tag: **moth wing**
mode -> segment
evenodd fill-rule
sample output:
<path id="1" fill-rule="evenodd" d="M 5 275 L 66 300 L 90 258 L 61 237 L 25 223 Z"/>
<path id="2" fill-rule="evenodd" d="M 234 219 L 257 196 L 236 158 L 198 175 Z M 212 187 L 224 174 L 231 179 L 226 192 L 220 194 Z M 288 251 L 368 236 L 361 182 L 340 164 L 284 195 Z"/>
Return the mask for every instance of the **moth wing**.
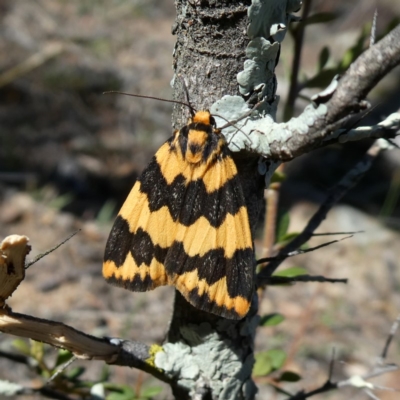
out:
<path id="1" fill-rule="evenodd" d="M 230 156 L 226 156 L 204 171 L 203 175 L 191 180 L 187 186 L 181 211 L 175 234 L 175 240 L 168 252 L 165 261 L 165 266 L 169 279 L 189 302 L 197 308 L 231 319 L 240 319 L 246 315 L 250 307 L 254 286 L 254 260 L 252 240 L 246 206 L 235 163 Z"/>
<path id="2" fill-rule="evenodd" d="M 164 160 L 164 162 L 179 165 L 176 153 L 170 151 L 170 139 L 157 152 L 148 166 L 136 182 L 121 209 L 115 221 L 109 236 L 106 246 L 103 265 L 103 275 L 109 282 L 133 291 L 147 291 L 159 286 L 169 284 L 164 265 L 164 262 L 168 249 L 172 245 L 176 228 L 176 224 L 171 215 L 171 189 L 162 174 L 158 160 Z M 176 203 L 173 207 L 179 207 Z"/>

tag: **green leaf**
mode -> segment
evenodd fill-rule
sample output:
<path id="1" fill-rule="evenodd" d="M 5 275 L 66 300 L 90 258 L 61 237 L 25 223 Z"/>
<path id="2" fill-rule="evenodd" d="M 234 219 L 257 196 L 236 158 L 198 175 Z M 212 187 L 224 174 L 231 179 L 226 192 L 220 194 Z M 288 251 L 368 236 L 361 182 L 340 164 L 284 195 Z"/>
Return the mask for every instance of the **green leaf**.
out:
<path id="1" fill-rule="evenodd" d="M 17 339 L 12 342 L 12 346 L 17 350 L 25 355 L 30 356 L 31 352 L 30 350 L 30 346 L 26 340 L 21 339 Z"/>
<path id="2" fill-rule="evenodd" d="M 44 353 L 44 345 L 42 342 L 38 342 L 33 340 L 31 340 L 31 344 L 30 351 L 32 357 L 39 362 L 43 361 Z"/>
<path id="3" fill-rule="evenodd" d="M 297 232 L 291 232 L 293 233 L 288 233 L 282 237 L 280 239 L 277 243 L 281 244 L 279 245 L 284 245 L 286 244 L 298 236 L 300 234 Z"/>
<path id="4" fill-rule="evenodd" d="M 155 396 L 161 392 L 162 391 L 162 387 L 156 386 L 151 386 L 141 390 L 140 395 L 140 397 L 147 398 L 151 398 Z"/>
<path id="5" fill-rule="evenodd" d="M 261 352 L 263 353 L 259 353 L 255 354 L 255 363 L 253 367 L 253 371 L 252 372 L 255 377 L 268 375 L 272 370 L 271 360 L 270 359 L 266 353 L 268 352 Z"/>
<path id="6" fill-rule="evenodd" d="M 48 204 L 48 206 L 57 210 L 60 210 L 69 204 L 74 200 L 74 196 L 70 193 L 66 193 L 61 195 L 51 200 Z"/>
<path id="7" fill-rule="evenodd" d="M 325 23 L 333 21 L 338 18 L 339 15 L 334 13 L 324 12 L 320 12 L 322 13 L 317 13 L 313 15 L 308 17 L 304 22 L 304 24 L 308 25 L 321 23 Z"/>
<path id="8" fill-rule="evenodd" d="M 342 59 L 340 63 L 339 68 L 343 71 L 347 69 L 350 65 L 363 51 L 365 46 L 365 42 L 370 33 L 370 24 L 364 24 L 364 25 L 357 40 L 353 46 L 347 50 Z"/>
<path id="9" fill-rule="evenodd" d="M 273 371 L 278 369 L 282 367 L 286 359 L 286 354 L 283 350 L 279 349 L 272 349 L 267 351 L 266 351 L 255 354 L 255 363 L 253 369 L 253 376 L 263 376 L 267 375 Z"/>
<path id="10" fill-rule="evenodd" d="M 104 365 L 101 371 L 100 376 L 98 380 L 100 382 L 104 382 L 108 380 L 110 376 L 110 368 L 108 364 Z"/>
<path id="11" fill-rule="evenodd" d="M 284 212 L 286 213 L 281 214 L 279 219 L 278 222 L 276 237 L 277 237 L 276 242 L 280 243 L 282 239 L 287 233 L 289 227 L 290 221 L 290 216 L 288 212 Z"/>
<path id="12" fill-rule="evenodd" d="M 286 352 L 280 349 L 272 349 L 268 351 L 268 354 L 272 362 L 272 366 L 274 370 L 276 370 L 282 367 L 286 359 Z"/>
<path id="13" fill-rule="evenodd" d="M 287 177 L 287 176 L 284 172 L 280 171 L 275 171 L 272 176 L 270 181 L 270 185 L 272 183 L 280 183 L 285 181 Z"/>
<path id="14" fill-rule="evenodd" d="M 319 72 L 313 77 L 302 83 L 303 87 L 312 88 L 326 88 L 331 82 L 335 75 L 336 75 L 342 71 L 337 67 L 334 68 L 324 69 Z"/>
<path id="15" fill-rule="evenodd" d="M 57 358 L 55 363 L 55 367 L 59 366 L 65 363 L 70 360 L 73 356 L 73 355 L 74 354 L 69 351 L 64 349 L 60 349 L 58 352 Z"/>
<path id="16" fill-rule="evenodd" d="M 273 276 L 289 277 L 289 278 L 298 276 L 303 275 L 307 275 L 308 273 L 309 272 L 305 269 L 301 267 L 292 267 L 282 270 L 279 271 L 273 274 Z"/>
<path id="17" fill-rule="evenodd" d="M 79 367 L 72 368 L 66 375 L 70 380 L 75 380 L 79 378 L 86 370 L 87 369 L 81 366 L 77 366 Z"/>
<path id="18" fill-rule="evenodd" d="M 282 314 L 276 313 L 272 313 L 274 314 L 269 314 L 261 317 L 259 324 L 259 326 L 275 326 L 279 324 L 285 320 L 285 318 Z"/>
<path id="19" fill-rule="evenodd" d="M 284 371 L 277 380 L 279 381 L 290 382 L 298 382 L 300 379 L 301 381 L 301 376 L 294 372 L 290 371 Z"/>
<path id="20" fill-rule="evenodd" d="M 324 67 L 328 61 L 330 57 L 330 51 L 328 47 L 326 45 L 321 51 L 319 55 L 319 61 L 318 70 L 321 71 Z"/>
<path id="21" fill-rule="evenodd" d="M 137 397 L 134 391 L 131 387 L 127 385 L 123 385 L 109 384 L 105 383 L 104 386 L 107 390 L 111 391 L 113 393 L 108 394 L 106 398 L 108 400 L 132 400 L 137 399 Z"/>
<path id="22" fill-rule="evenodd" d="M 112 200 L 107 200 L 104 204 L 100 210 L 96 218 L 96 222 L 101 225 L 101 224 L 105 224 L 109 223 L 114 219 L 115 215 L 116 206 L 116 202 Z"/>

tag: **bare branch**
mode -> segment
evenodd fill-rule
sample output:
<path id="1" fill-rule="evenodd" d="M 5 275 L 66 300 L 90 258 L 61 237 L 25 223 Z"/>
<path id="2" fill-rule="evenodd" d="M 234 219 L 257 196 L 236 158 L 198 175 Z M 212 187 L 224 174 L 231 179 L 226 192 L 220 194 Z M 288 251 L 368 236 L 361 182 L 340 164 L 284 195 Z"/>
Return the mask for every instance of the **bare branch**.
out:
<path id="1" fill-rule="evenodd" d="M 271 276 L 268 281 L 268 285 L 275 285 L 291 283 L 300 282 L 318 282 L 341 283 L 347 283 L 348 279 L 333 278 L 329 278 L 322 276 L 303 275 L 299 275 L 294 277 L 274 276 Z"/>
<path id="2" fill-rule="evenodd" d="M 399 315 L 392 325 L 387 339 L 383 349 L 382 353 L 378 362 L 378 365 L 382 365 L 384 360 L 386 359 L 389 348 L 390 345 L 394 337 L 394 336 L 398 329 L 400 324 L 400 315 Z"/>
<path id="3" fill-rule="evenodd" d="M 128 366 L 145 371 L 155 376 L 161 380 L 168 382 L 169 378 L 164 375 L 159 369 L 152 365 L 151 360 L 151 346 L 139 342 L 120 340 L 121 339 L 98 338 L 84 333 L 62 323 L 38 318 L 22 314 L 15 313 L 7 307 L 0 309 L 0 331 L 6 333 L 35 340 L 49 344 L 55 347 L 67 349 L 73 353 L 77 358 L 102 360 L 109 364 Z"/>
<path id="4" fill-rule="evenodd" d="M 354 235 L 351 235 L 344 238 L 327 242 L 317 246 L 305 249 L 300 249 L 284 254 L 280 252 L 277 256 L 269 257 L 264 258 L 257 260 L 256 265 L 261 264 L 266 262 L 275 261 L 282 261 L 290 257 L 296 256 L 302 254 L 308 253 L 328 246 L 332 244 L 337 243 L 341 241 L 352 237 Z"/>
<path id="5" fill-rule="evenodd" d="M 397 389 L 376 385 L 366 380 L 368 379 L 385 374 L 399 369 L 399 366 L 392 364 L 388 364 L 378 367 L 374 367 L 372 371 L 362 376 L 356 375 L 352 376 L 348 379 L 337 382 L 332 382 L 332 378 L 334 358 L 334 353 L 333 355 L 329 370 L 329 375 L 327 381 L 320 387 L 309 392 L 301 391 L 287 399 L 290 400 L 304 400 L 315 395 L 347 386 L 351 386 L 362 390 L 369 395 L 373 400 L 377 398 L 372 390 L 376 389 L 390 391 L 400 391 Z M 390 343 L 391 339 L 397 330 L 400 322 L 400 315 L 393 324 L 390 331 L 388 340 L 386 342 L 383 354 L 385 354 L 386 349 L 388 346 L 388 342 Z"/>
<path id="6" fill-rule="evenodd" d="M 54 251 L 64 244 L 82 230 L 80 229 L 78 229 L 78 230 L 74 232 L 69 236 L 61 242 L 45 252 L 38 255 L 32 260 L 26 263 L 25 268 L 26 269 L 27 269 L 32 265 L 39 261 L 41 259 Z"/>
<path id="7" fill-rule="evenodd" d="M 283 247 L 276 257 L 278 258 L 270 262 L 270 264 L 261 271 L 257 278 L 257 282 L 258 286 L 261 286 L 269 280 L 272 274 L 279 266 L 285 257 L 281 260 L 280 256 L 288 254 L 296 250 L 310 239 L 317 228 L 326 217 L 330 209 L 363 177 L 365 173 L 371 166 L 373 161 L 382 149 L 376 141 L 369 149 L 360 162 L 356 164 L 354 168 L 347 173 L 342 179 L 331 191 L 327 198 L 310 220 L 302 232 L 294 239 L 290 243 Z"/>
<path id="8" fill-rule="evenodd" d="M 328 113 L 326 119 L 328 124 L 339 120 L 344 117 L 351 111 L 358 111 L 358 105 L 376 85 L 379 81 L 391 71 L 395 67 L 400 64 L 400 24 L 382 39 L 374 45 L 369 48 L 362 54 L 358 58 L 352 65 L 340 81 L 337 89 L 328 105 Z"/>

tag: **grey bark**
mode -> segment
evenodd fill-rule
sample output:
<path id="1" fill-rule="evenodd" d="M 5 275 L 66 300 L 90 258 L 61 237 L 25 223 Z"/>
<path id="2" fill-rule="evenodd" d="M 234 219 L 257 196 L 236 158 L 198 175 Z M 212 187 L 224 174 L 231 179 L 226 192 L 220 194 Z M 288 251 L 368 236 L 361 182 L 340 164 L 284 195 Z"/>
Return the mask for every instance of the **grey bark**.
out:
<path id="1" fill-rule="evenodd" d="M 251 1 L 189 1 L 176 0 L 177 17 L 172 31 L 178 36 L 174 52 L 175 99 L 185 100 L 182 85 L 184 79 L 190 98 L 190 103 L 197 109 L 210 109 L 215 101 L 226 95 L 237 96 L 245 92 L 250 106 L 258 101 L 257 95 L 270 99 L 263 111 L 273 115 L 276 108 L 275 91 L 276 85 L 273 71 L 279 55 L 279 40 L 283 39 L 282 30 L 288 19 L 285 0 L 275 7 L 272 1 L 257 7 L 250 16 L 256 23 L 262 15 L 268 14 L 270 28 L 274 17 L 279 37 L 273 40 L 276 42 L 267 74 L 261 74 L 262 83 L 250 74 L 241 78 L 243 86 L 239 92 L 238 75 L 243 69 L 247 57 L 246 50 L 249 43 L 248 28 L 253 39 L 265 35 L 265 24 L 249 24 L 248 11 Z M 197 398 L 206 399 L 254 399 L 257 390 L 251 376 L 254 359 L 254 337 L 259 318 L 257 314 L 257 299 L 255 294 L 250 313 L 241 321 L 228 320 L 199 310 L 191 305 L 176 291 L 173 314 L 168 333 L 168 343 L 163 346 L 163 352 L 157 353 L 155 363 L 171 376 L 174 396 L 179 399 Z M 234 156 L 238 169 L 249 212 L 251 229 L 254 233 L 263 198 L 264 178 L 258 171 L 258 154 L 242 151 Z M 173 115 L 173 126 L 178 129 L 187 121 L 188 109 L 176 106 Z"/>

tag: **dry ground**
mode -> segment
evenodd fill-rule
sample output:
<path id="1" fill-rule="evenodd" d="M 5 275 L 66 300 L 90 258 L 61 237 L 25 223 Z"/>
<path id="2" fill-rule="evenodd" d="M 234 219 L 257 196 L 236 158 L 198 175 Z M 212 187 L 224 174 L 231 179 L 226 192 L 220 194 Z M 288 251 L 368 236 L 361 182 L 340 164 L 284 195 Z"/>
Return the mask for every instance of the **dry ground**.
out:
<path id="1" fill-rule="evenodd" d="M 27 72 L 18 71 L 8 84 L 0 87 L 0 237 L 15 233 L 28 235 L 33 248 L 30 258 L 52 247 L 78 228 L 83 230 L 65 245 L 30 268 L 24 281 L 9 303 L 15 311 L 60 321 L 92 334 L 132 338 L 150 343 L 163 341 L 172 305 L 173 288 L 161 288 L 149 293 L 132 293 L 106 285 L 101 275 L 102 254 L 111 223 L 111 215 L 121 202 L 135 178 L 154 151 L 170 134 L 170 107 L 162 103 L 150 103 L 121 97 L 101 96 L 102 91 L 113 89 L 170 97 L 171 57 L 174 39 L 170 32 L 173 19 L 173 1 L 94 1 L 11 0 L 0 2 L 0 71 L 7 71 L 36 53 L 39 64 Z M 316 252 L 288 260 L 283 267 L 301 265 L 314 274 L 349 278 L 349 284 L 298 284 L 292 287 L 271 287 L 266 290 L 260 304 L 261 314 L 281 312 L 287 319 L 276 328 L 260 328 L 257 338 L 257 350 L 281 348 L 288 352 L 287 368 L 302 373 L 303 381 L 285 386 L 293 393 L 300 388 L 311 389 L 325 382 L 333 346 L 338 359 L 334 376 L 338 379 L 365 372 L 374 362 L 400 309 L 399 234 L 382 223 L 390 220 L 392 228 L 398 226 L 398 206 L 385 209 L 383 222 L 378 218 L 390 186 L 397 188 L 398 152 L 389 159 L 381 160 L 378 166 L 346 200 L 369 214 L 347 205 L 336 206 L 319 231 L 365 231 L 350 239 Z M 291 231 L 301 230 L 330 185 L 348 168 L 362 150 L 353 146 L 345 157 L 337 148 L 297 164 L 283 192 L 283 204 L 291 208 Z M 341 32 L 337 50 L 354 37 L 363 17 L 368 18 L 367 2 L 357 2 L 363 11 L 357 15 L 349 12 L 344 19 L 311 38 L 313 46 L 329 43 L 332 31 Z M 8 360 L 0 359 L 0 378 L 30 385 L 36 385 L 38 378 L 25 367 L 12 365 Z M 138 386 L 159 385 L 149 376 L 127 368 L 111 367 L 111 381 Z M 319 396 L 326 399 L 365 399 L 367 395 L 348 390 Z M 99 362 L 85 362 L 87 379 L 97 379 L 104 365 Z M 391 373 L 380 379 L 379 384 L 400 388 L 400 373 Z M 261 399 L 276 399 L 264 379 L 258 378 Z M 389 361 L 400 362 L 400 343 L 396 338 L 389 354 Z M 13 337 L 1 334 L 0 347 L 8 349 Z M 379 397 L 386 400 L 399 398 L 398 393 L 378 392 Z M 306 46 L 306 60 L 316 55 Z M 158 398 L 171 398 L 166 388 Z M 334 8 L 327 1 L 319 7 Z M 282 95 L 286 88 L 283 79 L 280 88 Z M 382 12 L 390 14 L 389 2 Z M 396 203 L 397 193 L 395 189 L 391 198 Z M 312 246 L 325 239 L 314 239 Z"/>

